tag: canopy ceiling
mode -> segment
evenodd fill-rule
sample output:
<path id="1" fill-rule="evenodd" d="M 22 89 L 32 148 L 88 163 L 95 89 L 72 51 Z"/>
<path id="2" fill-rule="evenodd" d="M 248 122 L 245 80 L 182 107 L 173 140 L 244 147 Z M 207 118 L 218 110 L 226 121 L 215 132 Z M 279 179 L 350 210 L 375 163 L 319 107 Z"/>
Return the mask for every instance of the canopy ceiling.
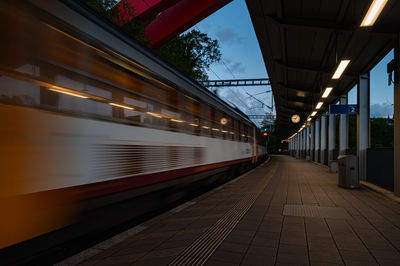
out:
<path id="1" fill-rule="evenodd" d="M 259 43 L 270 80 L 276 104 L 277 118 L 277 129 L 284 138 L 293 134 L 300 127 L 315 108 L 316 103 L 321 100 L 321 94 L 328 85 L 333 87 L 332 92 L 324 104 L 319 114 L 327 110 L 328 104 L 337 102 L 340 96 L 348 91 L 357 83 L 359 75 L 368 72 L 392 49 L 394 38 L 400 29 L 400 0 L 389 0 L 373 27 L 361 28 L 360 25 L 372 1 L 367 0 L 247 0 L 246 1 Z M 350 63 L 343 75 L 338 81 L 330 79 L 341 59 L 351 59 Z M 299 114 L 301 118 L 300 124 L 293 124 L 289 118 L 294 114 Z"/>

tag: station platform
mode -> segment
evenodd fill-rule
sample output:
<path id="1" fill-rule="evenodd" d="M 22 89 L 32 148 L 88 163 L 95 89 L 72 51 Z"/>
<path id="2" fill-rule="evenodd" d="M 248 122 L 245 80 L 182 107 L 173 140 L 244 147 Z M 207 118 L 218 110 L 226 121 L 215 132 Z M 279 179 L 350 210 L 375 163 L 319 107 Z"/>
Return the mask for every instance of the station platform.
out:
<path id="1" fill-rule="evenodd" d="M 287 156 L 272 156 L 270 160 L 246 174 L 168 212 L 90 249 L 60 263 L 59 265 L 73 264 L 88 265 L 254 265 L 399 265 L 400 257 L 400 204 L 364 187 L 352 190 L 340 188 L 337 184 L 337 174 L 330 173 L 326 167 Z"/>

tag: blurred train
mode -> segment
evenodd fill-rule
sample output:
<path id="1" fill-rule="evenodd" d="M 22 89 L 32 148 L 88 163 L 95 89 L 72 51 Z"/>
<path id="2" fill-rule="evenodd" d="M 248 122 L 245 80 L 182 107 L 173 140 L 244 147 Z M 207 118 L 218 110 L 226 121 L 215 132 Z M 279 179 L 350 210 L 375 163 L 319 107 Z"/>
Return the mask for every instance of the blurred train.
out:
<path id="1" fill-rule="evenodd" d="M 148 49 L 129 37 L 116 26 L 102 18 L 80 1 L 31 1 L 1 0 L 0 5 L 1 48 L 0 53 L 0 145 L 1 149 L 0 168 L 0 248 L 4 251 L 20 248 L 31 253 L 41 252 L 46 246 L 46 241 L 54 245 L 92 231 L 96 232 L 112 225 L 122 223 L 186 196 L 198 186 L 225 181 L 267 159 L 265 142 L 254 125 L 245 115 L 179 72 Z"/>

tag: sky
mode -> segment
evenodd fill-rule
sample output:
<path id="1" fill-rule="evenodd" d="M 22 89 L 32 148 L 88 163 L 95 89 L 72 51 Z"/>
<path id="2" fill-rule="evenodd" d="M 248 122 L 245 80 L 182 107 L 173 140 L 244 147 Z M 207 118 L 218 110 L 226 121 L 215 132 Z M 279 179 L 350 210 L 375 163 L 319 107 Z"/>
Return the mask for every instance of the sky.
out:
<path id="1" fill-rule="evenodd" d="M 207 72 L 210 80 L 268 78 L 263 59 L 249 14 L 244 0 L 234 0 L 196 25 L 194 28 L 206 33 L 212 38 L 218 40 L 222 55 L 222 59 L 220 63 L 213 64 Z M 252 95 L 269 106 L 271 106 L 271 92 L 266 92 L 271 90 L 270 86 L 253 86 L 249 87 L 235 87 L 227 88 L 223 87 L 218 90 L 218 95 L 226 101 L 235 105 L 247 114 L 262 115 L 271 110 L 252 98 L 247 93 Z M 256 124 L 260 125 L 261 120 L 253 120 Z"/>
<path id="2" fill-rule="evenodd" d="M 244 0 L 235 0 L 192 27 L 206 33 L 212 38 L 218 40 L 223 60 L 219 63 L 213 64 L 207 72 L 210 80 L 231 79 L 237 79 L 268 78 L 264 63 L 248 10 Z M 387 84 L 386 64 L 393 58 L 393 50 L 371 71 L 370 92 L 371 90 L 371 117 L 385 117 L 393 115 L 393 84 L 389 87 Z M 249 96 L 248 94 L 252 95 L 263 102 L 267 105 L 271 105 L 271 92 L 265 93 L 272 89 L 268 86 L 259 86 L 238 88 L 240 87 L 223 88 L 219 89 L 218 95 L 226 101 L 237 106 L 247 114 L 264 114 L 272 111 L 267 107 L 263 107 L 260 103 Z M 356 89 L 352 89 L 349 93 L 349 103 L 356 103 Z M 261 120 L 253 120 L 256 124 L 260 125 Z"/>

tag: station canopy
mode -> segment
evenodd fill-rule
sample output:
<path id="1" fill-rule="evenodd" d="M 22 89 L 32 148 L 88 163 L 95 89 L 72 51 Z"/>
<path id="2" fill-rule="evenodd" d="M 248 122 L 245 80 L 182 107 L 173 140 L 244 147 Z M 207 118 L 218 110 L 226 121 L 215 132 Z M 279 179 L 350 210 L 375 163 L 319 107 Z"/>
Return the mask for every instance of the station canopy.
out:
<path id="1" fill-rule="evenodd" d="M 361 27 L 361 23 L 371 6 L 372 0 L 247 0 L 246 1 L 263 56 L 273 91 L 276 104 L 277 120 L 277 129 L 283 137 L 288 137 L 297 131 L 315 109 L 317 103 L 323 100 L 324 104 L 315 117 L 328 110 L 329 105 L 337 102 L 341 96 L 349 91 L 358 81 L 359 75 L 369 71 L 392 49 L 395 39 L 400 29 L 400 1 L 388 0 L 382 11 L 373 26 Z M 340 79 L 335 80 L 331 78 L 342 60 L 351 60 Z M 327 87 L 333 88 L 328 98 L 322 100 L 321 96 Z M 290 117 L 297 113 L 301 119 L 297 124 L 292 123 Z M 386 2 L 385 0 L 375 0 L 375 2 Z"/>

